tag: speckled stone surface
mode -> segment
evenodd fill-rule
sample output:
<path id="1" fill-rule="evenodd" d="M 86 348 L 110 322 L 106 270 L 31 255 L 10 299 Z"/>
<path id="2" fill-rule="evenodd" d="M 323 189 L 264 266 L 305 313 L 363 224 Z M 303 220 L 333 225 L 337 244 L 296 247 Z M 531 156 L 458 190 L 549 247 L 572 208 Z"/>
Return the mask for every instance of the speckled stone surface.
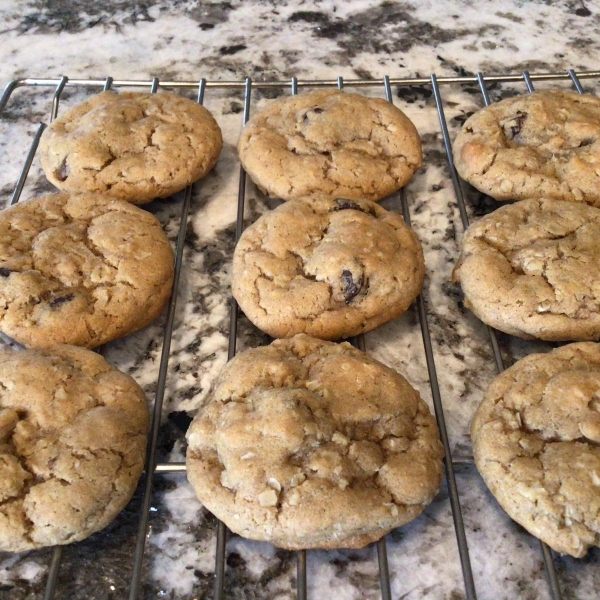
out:
<path id="1" fill-rule="evenodd" d="M 364 78 L 470 75 L 480 70 L 489 74 L 599 69 L 600 63 L 599 5 L 590 1 L 499 0 L 483 10 L 472 0 L 390 2 L 379 0 L 268 1 L 261 0 L 221 2 L 102 0 L 94 3 L 8 0 L 0 6 L 2 52 L 0 83 L 23 77 L 113 78 L 179 80 L 242 80 L 247 74 L 256 80 Z M 242 119 L 242 90 L 208 88 L 204 101 L 223 129 L 225 146 L 214 171 L 194 187 L 159 439 L 160 460 L 183 460 L 185 430 L 227 356 L 229 281 L 234 240 L 239 168 L 235 148 Z M 424 142 L 424 164 L 406 188 L 413 224 L 424 245 L 427 272 L 425 295 L 442 400 L 453 452 L 457 458 L 470 456 L 469 422 L 486 386 L 496 373 L 486 329 L 462 306 L 459 289 L 449 282 L 462 229 L 450 179 L 430 85 L 393 88 L 394 102 L 414 120 Z M 183 474 L 156 475 L 140 598 L 212 598 L 216 523 L 195 498 Z M 550 599 L 539 543 L 503 513 L 471 465 L 456 470 L 478 599 Z M 418 519 L 387 536 L 393 599 L 455 600 L 466 598 L 446 486 Z M 55 598 L 120 600 L 128 597 L 142 489 L 108 529 L 63 550 Z M 226 548 L 225 598 L 295 598 L 296 560 L 294 553 L 231 536 Z M 312 551 L 307 554 L 308 598 L 380 599 L 376 547 L 357 551 Z M 18 88 L 0 117 L 0 197 L 7 204 L 39 121 L 48 121 L 54 88 Z M 431 406 L 432 398 L 417 314 L 413 310 L 366 335 L 366 350 L 407 377 Z M 165 315 L 156 324 L 107 346 L 106 359 L 132 375 L 145 389 L 150 406 L 154 403 Z M 0 599 L 20 600 L 42 597 L 52 554 L 51 549 L 15 555 L 0 554 Z M 555 558 L 564 598 L 592 599 L 600 585 L 600 551 L 592 550 L 585 559 Z M 452 136 L 471 112 L 484 104 L 476 85 L 442 85 L 446 115 Z M 159 218 L 171 240 L 176 241 L 182 195 L 145 205 Z M 506 365 L 533 351 L 547 351 L 551 344 L 518 341 L 503 334 L 500 341 Z M 246 222 L 277 204 L 247 184 Z M 35 159 L 22 198 L 52 190 Z M 468 212 L 473 219 L 493 209 L 494 202 L 467 187 Z M 242 317 L 239 325 L 238 348 L 269 341 Z M 521 83 L 489 86 L 493 101 L 527 88 Z M 61 100 L 61 110 L 93 92 L 68 86 Z M 287 90 L 258 90 L 252 97 L 251 111 Z M 382 85 L 352 91 L 384 97 Z M 401 211 L 398 197 L 382 202 L 387 209 Z M 600 91 L 600 79 L 582 82 L 588 91 Z"/>

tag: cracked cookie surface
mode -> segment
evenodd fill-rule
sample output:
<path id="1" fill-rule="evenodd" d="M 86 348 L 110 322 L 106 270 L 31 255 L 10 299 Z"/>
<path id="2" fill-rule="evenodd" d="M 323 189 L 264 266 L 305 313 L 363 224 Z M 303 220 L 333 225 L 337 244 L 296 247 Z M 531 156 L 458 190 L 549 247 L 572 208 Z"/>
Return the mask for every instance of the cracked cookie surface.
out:
<path id="1" fill-rule="evenodd" d="M 268 541 L 280 547 L 292 549 L 313 548 L 362 547 L 416 517 L 436 494 L 440 484 L 442 448 L 435 420 L 423 400 L 402 376 L 346 343 L 336 344 L 301 335 L 240 353 L 224 367 L 208 399 L 196 415 L 188 431 L 187 475 L 201 502 L 234 532 L 252 539 Z"/>
<path id="2" fill-rule="evenodd" d="M 521 360 L 494 379 L 488 388 L 474 418 L 471 431 L 476 464 L 490 490 L 511 518 L 559 552 L 582 558 L 589 546 L 600 544 L 600 394 L 600 345 L 589 342 L 565 345 L 546 354 L 533 354 Z"/>
<path id="3" fill-rule="evenodd" d="M 112 367 L 98 354 L 78 347 L 62 345 L 47 351 L 0 351 L 0 549 L 17 552 L 81 540 L 109 524 L 131 498 L 143 468 L 149 415 L 143 391 L 132 378 Z"/>
<path id="4" fill-rule="evenodd" d="M 537 338 L 550 341 L 573 340 L 594 340 L 600 338 L 600 209 L 582 204 L 549 199 L 531 199 L 502 207 L 471 225 L 465 232 L 462 243 L 462 252 L 453 274 L 454 281 L 459 280 L 465 296 L 465 303 L 482 321 L 504 332 L 524 338 Z"/>
<path id="5" fill-rule="evenodd" d="M 420 138 L 414 125 L 399 109 L 386 101 L 333 90 L 320 90 L 276 99 L 251 118 L 243 130 L 238 145 L 238 150 L 242 164 L 254 182 L 269 195 L 290 200 L 317 193 L 356 199 L 378 200 L 401 188 L 420 166 L 422 158 Z"/>
<path id="6" fill-rule="evenodd" d="M 600 207 L 600 99 L 594 96 L 559 90 L 545 90 L 502 100 L 478 111 L 467 120 L 454 142 L 453 151 L 456 168 L 461 176 L 479 190 L 499 200 L 512 200 L 547 197 L 563 200 L 583 202 Z"/>
<path id="7" fill-rule="evenodd" d="M 92 194 L 75 196 L 59 193 L 21 202 L 0 212 L 0 330 L 26 346 L 45 347 L 60 343 L 94 347 L 144 327 L 158 316 L 170 295 L 173 277 L 173 255 L 170 244 L 157 219 L 150 213 L 128 203 Z"/>
<path id="8" fill-rule="evenodd" d="M 61 190 L 70 193 L 98 193 L 139 204 L 171 195 L 207 174 L 216 162 L 222 146 L 222 138 L 220 128 L 210 113 L 196 102 L 173 93 L 113 92 L 105 91 L 86 100 L 70 109 L 51 123 L 42 136 L 40 143 L 40 160 L 48 180 Z"/>
<path id="9" fill-rule="evenodd" d="M 324 339 L 336 339 L 366 332 L 404 312 L 421 290 L 424 274 L 423 254 L 418 238 L 401 217 L 368 200 L 330 199 L 323 196 L 287 202 L 265 214 L 244 231 L 234 251 L 232 285 L 233 294 L 243 311 L 253 323 L 273 337 L 288 337 L 302 332 Z"/>

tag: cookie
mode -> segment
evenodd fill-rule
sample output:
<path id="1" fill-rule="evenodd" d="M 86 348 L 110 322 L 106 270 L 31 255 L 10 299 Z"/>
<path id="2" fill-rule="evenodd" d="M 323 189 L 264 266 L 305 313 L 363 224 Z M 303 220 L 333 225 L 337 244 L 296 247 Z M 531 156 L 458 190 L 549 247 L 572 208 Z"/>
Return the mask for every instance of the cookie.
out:
<path id="1" fill-rule="evenodd" d="M 302 332 L 324 339 L 336 339 L 366 332 L 404 312 L 421 290 L 424 274 L 423 253 L 417 237 L 400 216 L 366 200 L 330 199 L 321 196 L 285 203 L 264 215 L 244 231 L 234 252 L 233 263 L 232 291 L 241 308 L 253 323 L 273 337 L 289 337 Z"/>
<path id="2" fill-rule="evenodd" d="M 44 347 L 65 343 L 92 348 L 146 326 L 158 316 L 170 295 L 173 278 L 173 256 L 170 244 L 157 219 L 149 213 L 128 203 L 96 195 L 71 196 L 61 193 L 22 202 L 0 212 L 0 331 L 27 346 Z"/>
<path id="3" fill-rule="evenodd" d="M 109 524 L 130 499 L 143 469 L 149 416 L 143 391 L 132 378 L 110 366 L 100 355 L 78 347 L 61 345 L 46 351 L 0 351 L 0 549 L 15 552 L 78 541 Z"/>
<path id="4" fill-rule="evenodd" d="M 200 501 L 233 531 L 250 539 L 267 541 L 287 549 L 361 547 L 416 517 L 432 499 L 440 486 L 442 448 L 434 418 L 418 394 L 402 376 L 346 343 L 336 344 L 301 335 L 287 340 L 277 340 L 269 346 L 251 349 L 239 354 L 222 369 L 212 393 L 195 417 L 187 433 L 188 447 L 186 460 L 188 477 Z"/>
<path id="5" fill-rule="evenodd" d="M 600 345 L 588 342 L 567 345 L 545 354 L 533 354 L 521 360 L 497 377 L 489 386 L 472 422 L 472 436 L 476 465 L 490 490 L 510 517 L 559 552 L 582 558 L 590 545 L 600 545 L 600 416 L 599 412 L 600 382 Z"/>
<path id="6" fill-rule="evenodd" d="M 561 200 L 583 202 L 600 207 L 600 99 L 594 96 L 559 90 L 545 90 L 502 100 L 478 111 L 469 118 L 456 138 L 453 150 L 456 168 L 461 176 L 479 190 L 499 200 L 512 200 L 548 197 Z"/>
<path id="7" fill-rule="evenodd" d="M 422 158 L 420 138 L 412 122 L 396 107 L 382 99 L 372 98 L 331 90 L 320 90 L 293 96 L 280 97 L 251 118 L 243 130 L 238 145 L 238 150 L 242 164 L 254 182 L 269 195 L 288 200 L 296 199 L 316 193 L 323 193 L 331 197 L 378 200 L 399 189 L 411 178 L 414 171 L 420 167 Z"/>
<path id="8" fill-rule="evenodd" d="M 455 281 L 460 281 L 465 297 L 465 304 L 484 322 L 502 331 L 523 338 L 537 338 L 550 341 L 573 340 L 594 340 L 600 338 L 600 210 L 592 206 L 550 199 L 531 199 L 505 206 L 474 223 L 465 232 L 462 243 L 462 252 L 453 274 Z"/>
<path id="9" fill-rule="evenodd" d="M 41 139 L 39 152 L 41 164 L 48 180 L 61 190 L 70 193 L 99 193 L 138 204 L 171 195 L 207 174 L 215 163 L 222 147 L 221 131 L 211 114 L 196 102 L 173 93 L 113 92 L 105 91 L 82 102 L 64 113 L 45 130 Z"/>

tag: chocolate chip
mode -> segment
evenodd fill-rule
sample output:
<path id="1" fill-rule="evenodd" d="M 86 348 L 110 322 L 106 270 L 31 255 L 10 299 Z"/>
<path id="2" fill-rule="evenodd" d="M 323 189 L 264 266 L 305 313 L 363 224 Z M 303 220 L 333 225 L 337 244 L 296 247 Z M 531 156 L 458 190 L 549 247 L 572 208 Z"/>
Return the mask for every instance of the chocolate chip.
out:
<path id="1" fill-rule="evenodd" d="M 350 200 L 342 198 L 335 199 L 336 207 L 331 210 L 336 211 L 348 209 L 357 210 L 362 210 L 360 206 L 356 203 Z"/>
<path id="2" fill-rule="evenodd" d="M 345 297 L 345 303 L 349 304 L 352 298 L 354 298 L 360 291 L 362 287 L 362 276 L 355 282 L 353 279 L 352 273 L 348 270 L 343 270 L 341 276 L 343 287 L 343 293 Z"/>
<path id="3" fill-rule="evenodd" d="M 0 276 L 5 278 L 8 277 L 13 270 L 10 269 L 5 267 L 0 267 Z"/>
<path id="4" fill-rule="evenodd" d="M 523 113 L 519 111 L 517 114 L 516 121 L 516 125 L 512 127 L 511 128 L 511 132 L 513 133 L 513 137 L 520 133 L 527 115 L 526 113 Z"/>
<path id="5" fill-rule="evenodd" d="M 70 293 L 65 295 L 53 297 L 49 302 L 49 304 L 51 308 L 55 308 L 60 306 L 70 301 L 74 298 L 74 294 Z"/>
<path id="6" fill-rule="evenodd" d="M 59 181 L 64 182 L 68 178 L 69 174 L 69 169 L 66 156 L 61 163 L 58 169 L 54 173 L 56 177 Z"/>
<path id="7" fill-rule="evenodd" d="M 336 207 L 332 208 L 330 212 L 334 212 L 342 210 L 356 210 L 374 216 L 376 216 L 375 210 L 372 207 L 367 210 L 357 203 L 347 199 L 341 198 L 335 199 Z"/>
<path id="8" fill-rule="evenodd" d="M 578 147 L 583 147 L 591 145 L 595 142 L 594 141 L 593 139 L 584 139 L 579 143 Z"/>
<path id="9" fill-rule="evenodd" d="M 511 139 L 517 136 L 521 131 L 524 122 L 528 114 L 517 110 L 516 116 L 506 122 L 503 126 L 506 135 Z"/>
<path id="10" fill-rule="evenodd" d="M 304 114 L 303 120 L 306 124 L 307 123 L 309 122 L 312 115 L 310 114 L 320 114 L 324 112 L 324 109 L 323 109 L 319 107 L 314 107 L 310 109 Z"/>

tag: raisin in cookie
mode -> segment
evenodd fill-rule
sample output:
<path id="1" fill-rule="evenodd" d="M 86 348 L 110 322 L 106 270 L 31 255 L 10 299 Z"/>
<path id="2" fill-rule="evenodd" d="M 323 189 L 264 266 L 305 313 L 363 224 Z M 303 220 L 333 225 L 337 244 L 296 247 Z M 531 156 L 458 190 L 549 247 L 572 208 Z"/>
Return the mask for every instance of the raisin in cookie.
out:
<path id="1" fill-rule="evenodd" d="M 418 394 L 401 375 L 349 345 L 321 341 L 302 334 L 288 340 L 277 340 L 269 346 L 252 349 L 239 354 L 224 367 L 208 400 L 199 411 L 187 432 L 187 475 L 201 502 L 233 531 L 251 539 L 263 540 L 288 549 L 315 548 L 362 547 L 416 517 L 435 495 L 440 485 L 442 448 L 434 418 Z"/>
<path id="2" fill-rule="evenodd" d="M 239 305 L 253 323 L 273 337 L 288 337 L 302 332 L 324 339 L 336 339 L 366 332 L 404 312 L 421 290 L 424 274 L 422 249 L 416 236 L 399 215 L 389 212 L 371 201 L 314 197 L 285 203 L 264 215 L 244 232 L 234 252 L 232 288 Z"/>
<path id="3" fill-rule="evenodd" d="M 521 360 L 497 377 L 488 388 L 472 424 L 472 434 L 476 464 L 490 490 L 511 517 L 558 552 L 581 558 L 591 545 L 600 545 L 600 413 L 600 345 L 588 342 L 567 345 L 545 354 L 533 354 Z"/>
<path id="4" fill-rule="evenodd" d="M 0 351 L 0 549 L 15 552 L 81 540 L 107 525 L 127 503 L 131 497 L 143 468 L 149 415 L 143 391 L 132 378 L 110 366 L 100 355 L 78 347 L 61 345 L 46 351 Z"/>
<path id="5" fill-rule="evenodd" d="M 412 122 L 397 108 L 386 101 L 333 90 L 321 90 L 298 95 L 278 98 L 253 117 L 243 129 L 238 146 L 239 155 L 244 167 L 256 184 L 270 195 L 290 200 L 317 193 L 356 199 L 364 198 L 379 200 L 403 186 L 421 164 L 422 157 L 420 139 Z"/>
<path id="6" fill-rule="evenodd" d="M 146 203 L 158 197 L 169 196 L 207 174 L 216 161 L 222 146 L 221 129 L 207 110 L 191 100 L 169 92 L 155 94 L 136 92 L 116 93 L 105 91 L 86 100 L 64 113 L 47 128 L 40 141 L 40 159 L 47 178 L 61 190 L 71 193 L 93 192 L 136 203 Z"/>
<path id="7" fill-rule="evenodd" d="M 559 90 L 546 90 L 503 100 L 478 111 L 467 120 L 454 143 L 454 155 L 456 167 L 460 175 L 478 189 L 499 200 L 509 200 L 547 197 L 571 201 L 582 201 L 600 207 L 600 98 Z"/>
<path id="8" fill-rule="evenodd" d="M 22 202 L 0 212 L 0 330 L 26 346 L 45 347 L 63 343 L 94 347 L 144 327 L 158 316 L 170 295 L 173 277 L 173 256 L 170 244 L 157 219 L 148 212 L 128 203 L 96 195 L 71 196 L 61 193 Z"/>
<path id="9" fill-rule="evenodd" d="M 472 224 L 465 232 L 462 243 L 462 253 L 454 270 L 454 279 L 460 281 L 466 299 L 465 303 L 482 321 L 504 332 L 524 338 L 537 338 L 550 341 L 571 340 L 594 340 L 600 338 L 600 209 L 582 204 L 549 199 L 530 199 L 503 207 Z"/>

